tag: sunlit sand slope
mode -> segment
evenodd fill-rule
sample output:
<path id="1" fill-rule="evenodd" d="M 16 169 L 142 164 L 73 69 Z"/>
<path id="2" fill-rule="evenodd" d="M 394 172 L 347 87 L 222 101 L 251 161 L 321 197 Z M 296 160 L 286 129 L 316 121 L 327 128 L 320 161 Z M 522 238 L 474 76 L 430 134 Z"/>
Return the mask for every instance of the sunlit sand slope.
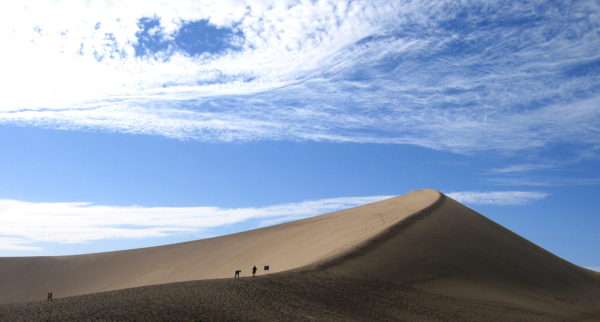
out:
<path id="1" fill-rule="evenodd" d="M 269 265 L 271 274 L 278 272 L 311 265 L 340 257 L 387 231 L 401 221 L 439 201 L 440 194 L 433 190 L 418 190 L 405 195 L 375 203 L 316 217 L 221 237 L 164 246 L 115 252 L 70 256 L 46 257 L 0 258 L 0 303 L 45 300 L 47 292 L 52 292 L 55 298 L 142 286 L 184 281 L 233 277 L 236 270 L 242 270 L 241 276 L 249 276 L 254 265 L 260 269 L 259 274 L 263 273 L 262 266 Z"/>

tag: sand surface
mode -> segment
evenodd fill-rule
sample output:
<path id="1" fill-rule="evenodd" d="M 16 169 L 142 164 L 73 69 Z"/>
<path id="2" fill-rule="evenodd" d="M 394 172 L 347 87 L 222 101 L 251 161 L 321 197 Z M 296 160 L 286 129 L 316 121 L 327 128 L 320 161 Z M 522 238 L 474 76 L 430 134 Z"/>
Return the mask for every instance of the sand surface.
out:
<path id="1" fill-rule="evenodd" d="M 400 197 L 317 217 L 222 237 L 166 246 L 110 253 L 57 257 L 0 258 L 0 301 L 13 304 L 0 305 L 0 320 L 80 320 L 93 319 L 116 320 L 316 320 L 493 321 L 600 321 L 600 278 L 597 274 L 566 262 L 455 201 L 433 190 L 419 190 Z M 247 277 L 253 264 L 260 268 L 258 278 Z M 52 291 L 58 300 L 48 303 L 44 301 L 48 291 Z M 271 275 L 263 276 L 262 265 L 271 266 Z M 235 269 L 242 269 L 242 278 L 232 279 Z"/>

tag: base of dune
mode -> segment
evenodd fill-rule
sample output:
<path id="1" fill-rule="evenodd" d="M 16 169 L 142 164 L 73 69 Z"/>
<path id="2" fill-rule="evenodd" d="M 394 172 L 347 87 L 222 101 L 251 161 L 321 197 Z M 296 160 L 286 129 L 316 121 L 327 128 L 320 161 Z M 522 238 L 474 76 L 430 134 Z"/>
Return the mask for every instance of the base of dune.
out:
<path id="1" fill-rule="evenodd" d="M 5 321 L 84 321 L 99 320 L 122 321 L 369 321 L 600 321 L 600 313 L 549 312 L 543 307 L 520 306 L 499 301 L 476 300 L 450 296 L 421 289 L 418 284 L 391 284 L 367 278 L 340 276 L 323 271 L 299 271 L 244 278 L 183 282 L 134 288 L 59 299 L 52 302 L 41 301 L 0 305 L 0 320 Z"/>
<path id="2" fill-rule="evenodd" d="M 514 321 L 600 321 L 600 274 L 576 266 L 554 255 L 435 190 L 419 190 L 405 195 L 376 203 L 308 219 L 207 240 L 130 251 L 61 257 L 19 258 L 0 258 L 0 301 L 7 303 L 0 305 L 0 321 L 81 321 L 85 320 L 146 321 Z M 256 277 L 244 276 L 249 271 L 244 269 L 241 278 L 231 278 L 235 269 L 262 264 L 272 264 L 272 273 L 264 276 L 262 268 Z M 45 301 L 46 290 L 56 290 L 54 302 Z M 231 274 L 229 278 L 213 278 L 217 274 Z"/>

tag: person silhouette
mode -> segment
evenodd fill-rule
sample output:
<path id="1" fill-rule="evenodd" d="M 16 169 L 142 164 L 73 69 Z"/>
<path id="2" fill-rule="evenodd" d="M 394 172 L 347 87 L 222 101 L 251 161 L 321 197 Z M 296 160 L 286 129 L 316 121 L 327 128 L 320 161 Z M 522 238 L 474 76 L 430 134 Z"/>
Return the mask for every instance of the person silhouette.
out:
<path id="1" fill-rule="evenodd" d="M 235 273 L 235 277 L 239 277 L 240 275 L 241 270 L 236 270 Z"/>
<path id="2" fill-rule="evenodd" d="M 257 270 L 256 266 L 254 266 L 252 270 L 252 274 L 254 278 L 255 276 L 255 274 Z"/>

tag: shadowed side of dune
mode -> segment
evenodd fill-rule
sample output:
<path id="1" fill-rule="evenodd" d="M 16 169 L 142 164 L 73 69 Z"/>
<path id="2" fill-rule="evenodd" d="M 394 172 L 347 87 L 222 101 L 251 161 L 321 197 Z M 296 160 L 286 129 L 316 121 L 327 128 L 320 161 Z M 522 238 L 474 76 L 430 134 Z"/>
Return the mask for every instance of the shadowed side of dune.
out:
<path id="1" fill-rule="evenodd" d="M 46 292 L 52 292 L 55 298 L 142 286 L 187 281 L 233 277 L 236 270 L 242 270 L 241 276 L 249 276 L 254 265 L 260 268 L 269 264 L 271 274 L 306 266 L 345 254 L 392 227 L 402 220 L 434 203 L 441 197 L 436 190 L 418 190 L 405 195 L 375 203 L 320 216 L 226 236 L 184 243 L 133 250 L 72 256 L 9 258 L 0 258 L 0 303 L 20 302 L 46 299 Z"/>
<path id="2" fill-rule="evenodd" d="M 552 312 L 570 317 L 592 312 L 600 313 L 600 278 L 592 272 L 572 264 L 554 255 L 452 199 L 443 195 L 434 205 L 400 222 L 361 247 L 338 258 L 322 263 L 318 269 L 344 276 L 361 277 L 376 281 L 401 285 L 410 285 L 431 293 L 479 301 L 508 304 L 541 312 Z"/>

